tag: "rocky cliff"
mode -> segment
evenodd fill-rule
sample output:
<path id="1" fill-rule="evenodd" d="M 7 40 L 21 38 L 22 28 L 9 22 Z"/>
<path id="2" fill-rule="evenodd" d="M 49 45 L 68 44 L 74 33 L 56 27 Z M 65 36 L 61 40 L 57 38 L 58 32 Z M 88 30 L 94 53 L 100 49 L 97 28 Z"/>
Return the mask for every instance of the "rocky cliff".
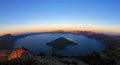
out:
<path id="1" fill-rule="evenodd" d="M 11 52 L 11 53 L 8 58 L 10 60 L 17 58 L 19 58 L 23 55 L 22 54 L 26 52 L 26 49 L 23 47 L 19 47 L 17 48 Z"/>

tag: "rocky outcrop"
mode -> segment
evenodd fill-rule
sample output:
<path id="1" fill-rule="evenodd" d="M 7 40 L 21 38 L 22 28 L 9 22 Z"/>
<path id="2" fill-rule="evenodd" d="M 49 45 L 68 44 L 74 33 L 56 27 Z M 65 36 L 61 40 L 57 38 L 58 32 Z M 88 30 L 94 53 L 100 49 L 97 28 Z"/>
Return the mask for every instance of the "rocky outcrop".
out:
<path id="1" fill-rule="evenodd" d="M 17 58 L 20 58 L 24 52 L 25 53 L 27 50 L 23 47 L 20 47 L 16 48 L 16 49 L 12 51 L 8 58 L 10 60 Z"/>

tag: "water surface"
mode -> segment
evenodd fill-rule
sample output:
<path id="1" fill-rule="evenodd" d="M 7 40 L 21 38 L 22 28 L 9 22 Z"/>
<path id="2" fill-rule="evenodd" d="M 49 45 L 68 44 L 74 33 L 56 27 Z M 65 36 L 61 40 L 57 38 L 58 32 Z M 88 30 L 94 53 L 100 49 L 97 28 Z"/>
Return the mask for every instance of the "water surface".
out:
<path id="1" fill-rule="evenodd" d="M 15 44 L 15 48 L 18 47 L 22 46 L 30 50 L 31 52 L 36 53 L 42 53 L 51 54 L 52 47 L 51 46 L 47 46 L 46 43 L 54 40 L 60 37 L 63 37 L 76 43 L 78 44 L 76 45 L 71 45 L 65 46 L 67 47 L 63 50 L 59 50 L 55 52 L 55 53 L 63 55 L 85 55 L 89 54 L 94 51 L 94 52 L 98 52 L 104 49 L 104 45 L 96 40 L 94 39 L 88 38 L 82 35 L 68 34 L 40 34 L 38 35 L 31 35 L 24 38 L 18 39 Z"/>

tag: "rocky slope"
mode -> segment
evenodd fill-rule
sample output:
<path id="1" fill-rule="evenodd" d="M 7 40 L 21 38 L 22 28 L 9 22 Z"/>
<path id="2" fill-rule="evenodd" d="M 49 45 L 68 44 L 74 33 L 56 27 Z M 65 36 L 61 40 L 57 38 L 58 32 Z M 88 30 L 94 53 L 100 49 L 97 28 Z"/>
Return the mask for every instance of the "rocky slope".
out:
<path id="1" fill-rule="evenodd" d="M 12 49 L 13 45 L 14 47 L 14 42 L 17 40 L 14 38 L 15 37 L 10 34 L 7 34 L 0 37 L 0 50 L 8 50 Z"/>

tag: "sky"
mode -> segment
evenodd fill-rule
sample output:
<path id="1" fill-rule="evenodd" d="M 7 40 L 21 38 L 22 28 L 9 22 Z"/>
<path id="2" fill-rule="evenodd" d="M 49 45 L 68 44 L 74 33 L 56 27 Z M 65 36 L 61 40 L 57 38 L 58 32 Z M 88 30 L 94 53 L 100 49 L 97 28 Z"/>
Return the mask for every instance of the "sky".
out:
<path id="1" fill-rule="evenodd" d="M 120 0 L 0 0 L 0 35 L 6 34 L 9 33 L 14 34 L 18 33 L 33 32 L 47 31 L 60 30 L 70 31 L 75 30 L 90 31 L 107 33 L 114 34 L 120 34 Z"/>

